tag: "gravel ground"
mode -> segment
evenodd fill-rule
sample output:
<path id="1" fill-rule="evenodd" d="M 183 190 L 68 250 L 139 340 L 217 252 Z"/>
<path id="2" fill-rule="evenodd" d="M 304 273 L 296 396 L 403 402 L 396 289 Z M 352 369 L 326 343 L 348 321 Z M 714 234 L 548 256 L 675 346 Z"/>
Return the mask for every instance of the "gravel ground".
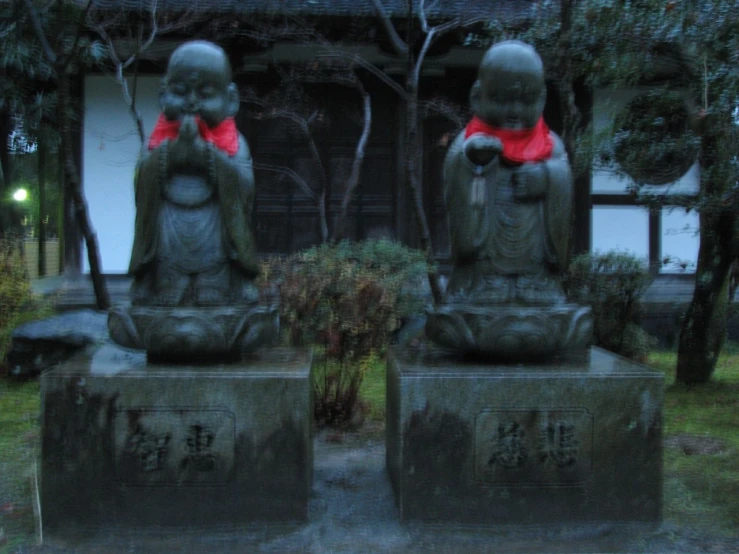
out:
<path id="1" fill-rule="evenodd" d="M 309 553 L 313 554 L 336 553 L 524 553 L 528 554 L 561 553 L 739 553 L 739 539 L 704 536 L 695 531 L 680 529 L 666 521 L 659 529 L 637 531 L 609 526 L 592 526 L 563 529 L 523 528 L 489 528 L 477 526 L 404 524 L 399 522 L 391 487 L 384 469 L 385 454 L 384 442 L 375 435 L 369 438 L 365 435 L 320 435 L 316 438 L 314 487 L 308 523 L 300 525 L 261 525 L 247 528 L 200 531 L 192 529 L 174 534 L 149 530 L 132 530 L 106 529 L 104 533 L 92 533 L 64 544 L 56 540 L 39 547 L 24 548 L 16 552 L 25 554 L 152 553 Z"/>

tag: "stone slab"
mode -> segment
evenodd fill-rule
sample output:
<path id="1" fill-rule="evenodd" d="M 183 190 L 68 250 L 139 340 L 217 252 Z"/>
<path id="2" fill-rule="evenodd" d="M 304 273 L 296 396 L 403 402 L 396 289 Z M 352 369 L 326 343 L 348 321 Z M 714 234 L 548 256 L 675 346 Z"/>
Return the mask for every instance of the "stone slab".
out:
<path id="1" fill-rule="evenodd" d="M 42 511 L 45 531 L 64 531 L 87 526 L 196 526 L 235 525 L 258 521 L 305 521 L 312 484 L 313 451 L 312 426 L 311 352 L 307 349 L 264 349 L 238 363 L 203 366 L 147 363 L 145 353 L 106 345 L 83 352 L 42 376 Z"/>
<path id="2" fill-rule="evenodd" d="M 663 374 L 595 347 L 584 353 L 541 364 L 491 365 L 463 361 L 437 348 L 418 353 L 400 349 L 389 352 L 387 378 L 386 464 L 402 519 L 483 524 L 658 523 L 662 516 L 662 434 Z"/>

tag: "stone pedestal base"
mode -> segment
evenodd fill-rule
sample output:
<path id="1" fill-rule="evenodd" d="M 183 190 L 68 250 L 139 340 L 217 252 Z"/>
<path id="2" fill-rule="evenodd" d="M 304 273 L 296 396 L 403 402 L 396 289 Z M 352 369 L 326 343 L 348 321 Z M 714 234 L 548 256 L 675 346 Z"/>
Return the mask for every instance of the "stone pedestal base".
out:
<path id="1" fill-rule="evenodd" d="M 615 523 L 660 522 L 662 503 L 662 425 L 663 375 L 596 347 L 579 357 L 544 364 L 490 365 L 463 363 L 434 350 L 420 356 L 401 350 L 389 353 L 387 388 L 387 465 L 402 519 L 491 524 L 534 524 L 592 522 Z"/>
<path id="2" fill-rule="evenodd" d="M 42 376 L 42 511 L 45 531 L 60 532 L 91 526 L 190 526 L 239 525 L 247 522 L 305 520 L 312 483 L 312 423 L 311 354 L 308 349 L 271 349 L 258 352 L 239 363 L 207 366 L 155 365 L 147 363 L 145 354 L 106 346 L 77 356 Z"/>

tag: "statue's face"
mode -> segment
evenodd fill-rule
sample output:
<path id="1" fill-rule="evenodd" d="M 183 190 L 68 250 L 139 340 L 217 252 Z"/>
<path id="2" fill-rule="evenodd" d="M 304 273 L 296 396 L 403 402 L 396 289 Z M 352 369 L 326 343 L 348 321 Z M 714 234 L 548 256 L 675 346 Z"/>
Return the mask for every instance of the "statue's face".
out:
<path id="1" fill-rule="evenodd" d="M 476 115 L 485 122 L 495 127 L 516 130 L 533 128 L 542 114 L 546 99 L 546 90 L 543 65 L 539 56 L 531 46 L 518 41 L 506 41 L 493 45 L 486 53 L 481 63 L 478 75 L 478 80 L 474 85 L 470 96 L 472 108 Z"/>
<path id="2" fill-rule="evenodd" d="M 473 107 L 477 116 L 490 125 L 501 128 L 510 129 L 529 129 L 534 127 L 543 112 L 546 96 L 543 75 L 539 72 L 523 69 L 497 68 L 490 68 L 480 73 L 478 97 L 476 103 L 473 99 Z"/>
<path id="3" fill-rule="evenodd" d="M 235 85 L 230 82 L 230 73 L 227 60 L 218 51 L 191 48 L 192 52 L 185 50 L 179 52 L 177 57 L 173 56 L 169 66 L 160 100 L 165 117 L 170 120 L 178 120 L 187 115 L 198 115 L 209 127 L 214 127 L 228 117 L 234 116 L 238 107 L 238 96 Z"/>

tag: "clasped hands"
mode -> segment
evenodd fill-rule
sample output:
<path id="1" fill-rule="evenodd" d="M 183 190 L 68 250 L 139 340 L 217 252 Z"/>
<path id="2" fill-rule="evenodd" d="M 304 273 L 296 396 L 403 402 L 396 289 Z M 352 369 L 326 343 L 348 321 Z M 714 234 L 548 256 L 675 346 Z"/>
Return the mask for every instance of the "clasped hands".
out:
<path id="1" fill-rule="evenodd" d="M 171 166 L 178 168 L 191 168 L 198 169 L 206 167 L 207 163 L 207 155 L 208 145 L 200 135 L 197 122 L 194 115 L 187 115 L 182 118 L 180 127 L 178 137 L 169 143 L 168 152 Z"/>
<path id="2" fill-rule="evenodd" d="M 511 169 L 512 173 L 513 198 L 520 201 L 540 199 L 546 192 L 548 178 L 544 163 L 525 163 Z M 475 164 L 481 166 L 487 165 L 503 152 L 503 145 L 498 137 L 486 135 L 476 135 L 466 141 L 464 147 L 465 155 Z"/>

